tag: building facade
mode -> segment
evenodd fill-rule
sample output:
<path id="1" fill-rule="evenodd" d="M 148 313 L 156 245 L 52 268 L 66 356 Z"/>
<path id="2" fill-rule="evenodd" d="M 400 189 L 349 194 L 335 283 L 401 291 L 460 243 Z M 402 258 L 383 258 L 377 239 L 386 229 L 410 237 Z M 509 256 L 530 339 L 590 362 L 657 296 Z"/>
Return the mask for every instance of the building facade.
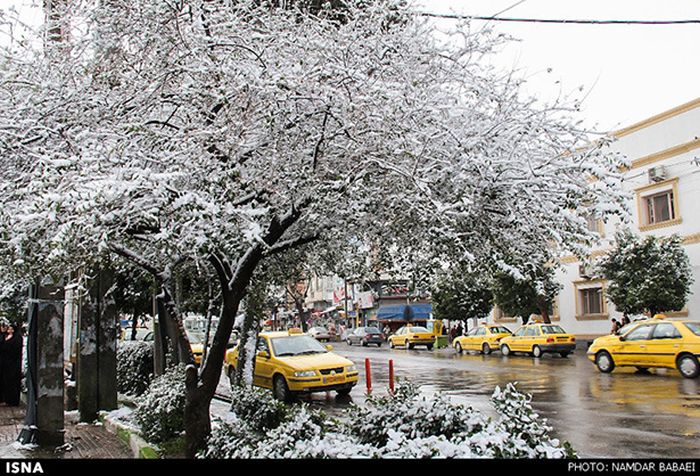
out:
<path id="1" fill-rule="evenodd" d="M 631 168 L 625 171 L 624 187 L 631 197 L 628 204 L 631 214 L 629 226 L 637 235 L 664 237 L 674 234 L 680 235 L 691 263 L 694 279 L 689 299 L 684 309 L 677 312 L 667 312 L 668 317 L 684 317 L 700 319 L 700 212 L 696 207 L 700 202 L 700 98 L 610 134 L 616 139 L 610 146 L 612 150 L 622 153 L 631 161 Z M 562 266 L 556 277 L 563 287 L 556 302 L 558 323 L 568 331 L 582 338 L 590 338 L 609 333 L 611 328 L 611 319 L 622 316 L 606 298 L 606 281 L 598 279 L 591 279 L 592 271 L 572 256 L 562 257 Z M 600 256 L 612 248 L 615 234 L 621 225 L 620 220 L 610 220 L 607 224 L 591 218 L 589 227 L 600 234 L 599 245 L 593 250 L 593 257 Z"/>

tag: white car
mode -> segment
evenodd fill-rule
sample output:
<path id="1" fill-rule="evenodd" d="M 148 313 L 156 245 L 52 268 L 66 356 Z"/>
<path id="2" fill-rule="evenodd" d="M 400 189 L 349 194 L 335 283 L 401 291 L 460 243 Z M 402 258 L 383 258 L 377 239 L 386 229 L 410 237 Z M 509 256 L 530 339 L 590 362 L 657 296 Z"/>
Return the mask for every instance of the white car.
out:
<path id="1" fill-rule="evenodd" d="M 331 341 L 331 336 L 330 332 L 326 329 L 322 327 L 313 327 L 309 329 L 308 333 L 318 341 Z"/>

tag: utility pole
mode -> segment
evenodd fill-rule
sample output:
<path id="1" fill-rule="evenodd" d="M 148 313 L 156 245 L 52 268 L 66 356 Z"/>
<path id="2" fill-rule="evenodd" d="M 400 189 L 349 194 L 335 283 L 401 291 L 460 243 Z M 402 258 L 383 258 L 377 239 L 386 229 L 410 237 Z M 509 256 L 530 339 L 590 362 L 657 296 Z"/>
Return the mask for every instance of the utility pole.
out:
<path id="1" fill-rule="evenodd" d="M 18 437 L 18 441 L 24 444 L 35 443 L 41 446 L 61 446 L 64 442 L 64 362 L 63 345 L 65 284 L 62 279 L 57 282 L 47 276 L 36 280 L 29 288 L 28 305 L 27 376 L 28 398 L 25 425 Z M 67 21 L 63 14 L 69 0 L 43 0 L 43 7 L 45 16 L 46 34 L 43 45 L 47 51 L 56 46 L 62 46 L 68 32 Z"/>

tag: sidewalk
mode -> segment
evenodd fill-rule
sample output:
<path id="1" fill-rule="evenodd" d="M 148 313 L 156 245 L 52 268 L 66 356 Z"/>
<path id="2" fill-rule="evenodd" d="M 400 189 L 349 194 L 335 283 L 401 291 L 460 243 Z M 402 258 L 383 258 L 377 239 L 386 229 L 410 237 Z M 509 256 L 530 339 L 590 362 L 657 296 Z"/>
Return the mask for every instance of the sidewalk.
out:
<path id="1" fill-rule="evenodd" d="M 109 432 L 100 424 L 87 424 L 78 422 L 78 416 L 74 411 L 65 415 L 66 446 L 56 449 L 21 449 L 15 442 L 24 423 L 25 413 L 25 406 L 13 407 L 0 406 L 0 458 L 15 458 L 82 459 L 126 459 L 133 458 L 131 450 L 115 435 Z"/>

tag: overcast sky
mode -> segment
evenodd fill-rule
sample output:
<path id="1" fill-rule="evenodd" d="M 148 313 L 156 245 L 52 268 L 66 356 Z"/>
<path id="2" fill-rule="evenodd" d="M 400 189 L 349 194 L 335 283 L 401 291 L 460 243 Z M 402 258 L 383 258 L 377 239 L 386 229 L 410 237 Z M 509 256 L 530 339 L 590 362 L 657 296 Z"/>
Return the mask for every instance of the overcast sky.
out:
<path id="1" fill-rule="evenodd" d="M 522 40 L 505 48 L 499 59 L 503 67 L 518 67 L 528 79 L 528 92 L 546 98 L 555 98 L 560 91 L 576 91 L 579 86 L 584 86 L 583 114 L 588 126 L 598 125 L 599 130 L 615 130 L 700 97 L 700 24 L 659 26 L 625 25 L 563 25 L 493 22 L 496 29 Z M 489 16 L 516 5 L 499 16 L 506 17 L 557 19 L 661 20 L 700 19 L 700 1 L 696 0 L 567 0 L 527 0 L 518 4 L 519 0 L 416 0 L 424 11 Z M 474 21 L 475 26 L 486 22 Z"/>
<path id="2" fill-rule="evenodd" d="M 582 116 L 587 126 L 603 131 L 615 130 L 700 97 L 700 65 L 698 49 L 700 42 L 700 24 L 656 26 L 614 25 L 561 25 L 494 22 L 495 28 L 521 40 L 506 47 L 496 60 L 504 68 L 519 68 L 528 79 L 527 92 L 544 99 L 554 98 L 562 92 L 573 92 L 580 97 L 587 96 L 582 106 Z M 567 0 L 415 0 L 420 10 L 439 13 L 460 13 L 470 15 L 492 15 L 515 5 L 500 16 L 556 19 L 672 20 L 685 19 L 700 19 L 700 0 Z M 0 7 L 32 3 L 32 0 L 0 0 Z M 450 20 L 437 20 L 445 26 L 450 25 Z M 474 20 L 474 26 L 486 23 Z M 583 93 L 577 92 L 580 85 L 584 88 Z"/>

